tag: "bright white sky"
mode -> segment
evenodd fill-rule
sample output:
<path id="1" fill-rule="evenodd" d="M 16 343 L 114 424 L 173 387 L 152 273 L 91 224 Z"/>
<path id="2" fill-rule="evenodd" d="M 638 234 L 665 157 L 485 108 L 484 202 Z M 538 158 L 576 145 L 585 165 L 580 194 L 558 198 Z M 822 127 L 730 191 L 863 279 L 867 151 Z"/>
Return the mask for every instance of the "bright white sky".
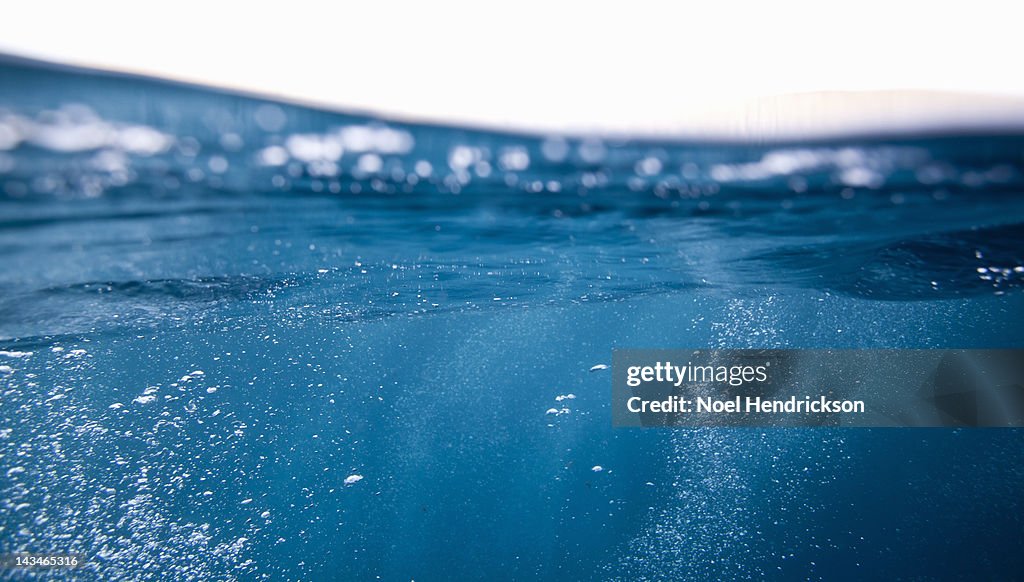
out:
<path id="1" fill-rule="evenodd" d="M 169 3 L 35 0 L 7 4 L 0 25 L 0 51 L 72 63 L 105 67 L 262 92 L 314 102 L 412 117 L 527 127 L 661 131 L 699 128 L 750 129 L 751 99 L 790 93 L 833 91 L 928 90 L 1024 96 L 1022 15 L 1017 3 L 986 0 L 952 3 L 890 0 L 812 1 L 679 1 L 576 2 L 552 0 L 400 2 L 362 0 L 353 3 L 300 0 L 273 3 L 179 0 Z M 882 107 L 896 120 L 921 109 L 918 98 L 912 105 Z M 793 116 L 770 109 L 770 124 L 787 124 Z M 940 109 L 963 110 L 963 102 L 946 100 Z M 753 116 L 765 117 L 764 105 L 758 105 Z M 812 115 L 803 110 L 794 115 L 806 121 Z"/>

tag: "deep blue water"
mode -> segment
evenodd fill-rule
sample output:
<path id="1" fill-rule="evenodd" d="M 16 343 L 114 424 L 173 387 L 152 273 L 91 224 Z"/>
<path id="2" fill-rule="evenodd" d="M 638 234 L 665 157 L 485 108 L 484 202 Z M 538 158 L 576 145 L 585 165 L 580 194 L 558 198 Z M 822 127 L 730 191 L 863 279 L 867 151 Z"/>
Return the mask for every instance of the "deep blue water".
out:
<path id="1" fill-rule="evenodd" d="M 11 60 L 0 65 L 0 552 L 76 551 L 87 558 L 80 579 L 468 580 L 473 579 L 1014 579 L 1024 573 L 1024 436 L 1019 430 L 857 429 L 632 430 L 611 428 L 609 371 L 589 372 L 617 347 L 1024 347 L 1024 135 L 997 134 L 860 137 L 803 143 L 739 144 L 521 135 L 390 122 L 141 79 L 48 68 Z"/>

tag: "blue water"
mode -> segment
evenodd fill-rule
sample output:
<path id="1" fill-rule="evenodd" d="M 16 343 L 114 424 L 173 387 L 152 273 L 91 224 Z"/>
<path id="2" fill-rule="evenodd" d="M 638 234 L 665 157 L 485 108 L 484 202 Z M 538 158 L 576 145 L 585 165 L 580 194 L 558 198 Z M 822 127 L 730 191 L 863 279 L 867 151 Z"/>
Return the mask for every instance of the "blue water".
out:
<path id="1" fill-rule="evenodd" d="M 7 59 L 0 68 L 0 550 L 78 552 L 86 558 L 80 579 L 468 580 L 482 579 L 1014 579 L 1024 573 L 1024 441 L 1019 430 L 837 429 L 630 430 L 610 427 L 610 373 L 589 368 L 609 361 L 615 347 L 1024 347 L 1024 135 L 996 134 L 858 137 L 802 143 L 740 144 L 522 135 L 390 122 L 137 78 L 92 74 Z"/>

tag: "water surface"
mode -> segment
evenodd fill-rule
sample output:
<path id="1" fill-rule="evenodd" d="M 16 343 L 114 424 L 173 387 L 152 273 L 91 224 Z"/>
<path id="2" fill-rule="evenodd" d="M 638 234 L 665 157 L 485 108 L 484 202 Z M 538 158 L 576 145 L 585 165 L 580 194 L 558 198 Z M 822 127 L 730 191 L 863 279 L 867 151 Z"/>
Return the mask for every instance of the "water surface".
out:
<path id="1" fill-rule="evenodd" d="M 803 143 L 737 144 L 521 135 L 453 127 L 403 124 L 129 77 L 84 74 L 9 60 L 0 74 L 0 551 L 72 551 L 87 556 L 83 579 L 407 579 L 1012 578 L 1024 569 L 1021 496 L 1024 491 L 1024 450 L 1017 430 L 612 430 L 609 372 L 589 372 L 617 347 L 841 348 L 1024 347 L 1024 135 L 860 137 Z"/>

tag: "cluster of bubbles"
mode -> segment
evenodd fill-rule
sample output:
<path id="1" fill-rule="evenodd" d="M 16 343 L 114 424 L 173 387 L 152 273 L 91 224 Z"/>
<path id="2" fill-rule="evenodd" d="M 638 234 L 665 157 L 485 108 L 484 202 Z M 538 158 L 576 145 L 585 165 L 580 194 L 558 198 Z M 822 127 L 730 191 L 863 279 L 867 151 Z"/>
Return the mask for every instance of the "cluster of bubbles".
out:
<path id="1" fill-rule="evenodd" d="M 976 268 L 979 280 L 991 285 L 994 294 L 999 295 L 1005 294 L 1007 289 L 1016 288 L 1024 286 L 1024 265 L 1002 266 L 990 265 Z M 982 252 L 976 251 L 975 255 L 977 259 L 982 259 L 984 256 Z"/>
<path id="2" fill-rule="evenodd" d="M 244 437 L 244 430 L 228 423 L 231 433 L 222 435 L 206 423 L 204 443 L 192 442 L 185 427 L 222 414 L 219 409 L 211 413 L 202 401 L 210 389 L 202 390 L 202 371 L 194 371 L 166 387 L 150 386 L 131 402 L 99 407 L 87 379 L 98 371 L 89 347 L 55 345 L 39 351 L 0 351 L 0 376 L 4 385 L 4 408 L 10 412 L 0 434 L 0 507 L 0 529 L 9 552 L 36 552 L 48 548 L 86 557 L 76 574 L 106 579 L 162 580 L 169 576 L 181 580 L 206 580 L 224 575 L 258 577 L 254 563 L 247 557 L 248 541 L 254 534 L 230 535 L 221 523 L 190 521 L 185 514 L 171 515 L 170 501 L 179 497 L 212 497 L 218 480 L 204 470 L 200 457 L 223 455 L 230 460 L 233 442 Z M 252 506 L 252 524 L 269 522 L 258 516 L 262 510 Z M 162 403 L 188 400 L 187 406 L 171 408 Z M 261 526 L 249 525 L 251 532 Z"/>

